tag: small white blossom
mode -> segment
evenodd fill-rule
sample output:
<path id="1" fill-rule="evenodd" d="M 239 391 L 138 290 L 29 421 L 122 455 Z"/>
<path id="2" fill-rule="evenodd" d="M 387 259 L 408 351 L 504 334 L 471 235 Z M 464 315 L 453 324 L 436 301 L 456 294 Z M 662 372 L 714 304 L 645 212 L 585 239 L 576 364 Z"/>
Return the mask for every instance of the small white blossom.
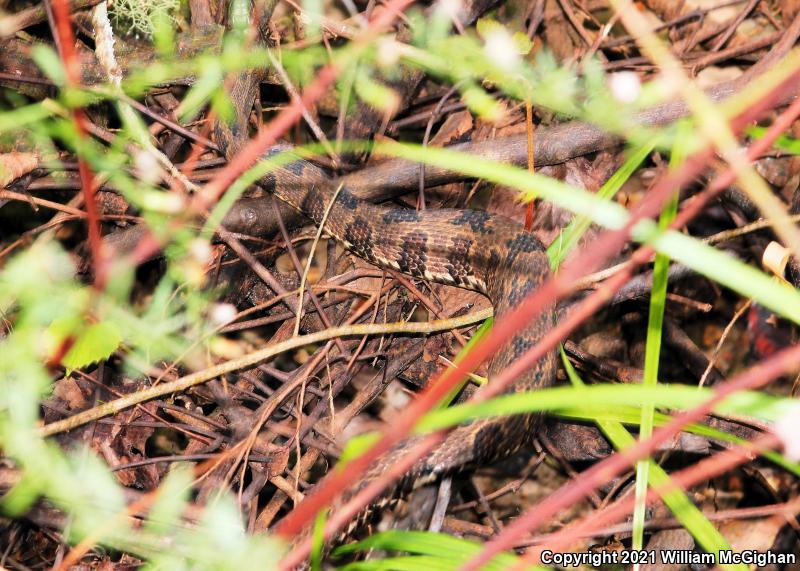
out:
<path id="1" fill-rule="evenodd" d="M 641 83 L 637 74 L 630 71 L 624 71 L 609 75 L 609 87 L 614 98 L 623 103 L 632 103 L 638 98 L 641 92 Z"/>
<path id="2" fill-rule="evenodd" d="M 485 50 L 488 57 L 502 70 L 508 72 L 514 72 L 518 70 L 521 64 L 521 60 L 518 47 L 513 40 L 511 35 L 502 27 L 496 27 L 489 31 L 485 36 Z"/>
<path id="3" fill-rule="evenodd" d="M 783 455 L 788 459 L 795 462 L 800 461 L 800 402 L 793 403 L 791 409 L 789 410 L 776 421 L 772 428 L 773 432 L 777 435 L 782 442 L 784 447 Z"/>
<path id="4" fill-rule="evenodd" d="M 217 303 L 212 306 L 210 314 L 210 318 L 213 323 L 218 326 L 221 326 L 231 322 L 236 316 L 238 312 L 233 304 L 225 303 Z"/>
<path id="5" fill-rule="evenodd" d="M 398 42 L 393 39 L 383 37 L 378 40 L 376 58 L 378 65 L 384 68 L 396 66 L 401 58 L 402 52 L 401 47 Z"/>
<path id="6" fill-rule="evenodd" d="M 162 178 L 162 170 L 155 155 L 148 150 L 140 150 L 134 154 L 134 169 L 138 179 L 147 184 L 155 185 Z"/>
<path id="7" fill-rule="evenodd" d="M 464 10 L 464 8 L 462 0 L 440 0 L 438 3 L 437 10 L 439 10 L 452 20 L 460 21 Z"/>
<path id="8" fill-rule="evenodd" d="M 185 211 L 186 206 L 184 198 L 176 192 L 168 191 L 170 192 L 162 192 L 154 193 L 159 199 L 155 201 L 154 210 L 157 210 L 166 214 L 178 214 Z"/>
<path id="9" fill-rule="evenodd" d="M 196 237 L 189 245 L 189 251 L 192 257 L 198 262 L 205 265 L 211 261 L 212 253 L 213 253 L 210 245 L 207 241 Z"/>

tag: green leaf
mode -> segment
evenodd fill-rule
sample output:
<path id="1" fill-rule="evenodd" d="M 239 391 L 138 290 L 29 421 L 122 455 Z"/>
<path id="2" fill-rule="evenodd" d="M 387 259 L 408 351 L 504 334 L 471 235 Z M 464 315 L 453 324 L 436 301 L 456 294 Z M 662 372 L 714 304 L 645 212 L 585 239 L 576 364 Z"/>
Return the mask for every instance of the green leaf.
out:
<path id="1" fill-rule="evenodd" d="M 465 346 L 459 352 L 454 359 L 454 363 L 457 363 L 464 358 L 473 347 L 490 332 L 493 324 L 493 318 L 487 318 L 480 326 L 470 338 Z M 465 377 L 450 393 L 443 398 L 436 408 L 445 408 L 450 405 L 457 396 L 469 379 Z M 469 378 L 474 378 L 474 375 L 469 375 Z"/>
<path id="2" fill-rule="evenodd" d="M 63 86 L 66 81 L 66 73 L 60 58 L 53 48 L 43 44 L 36 44 L 31 50 L 31 57 L 49 79 L 59 86 Z"/>
<path id="3" fill-rule="evenodd" d="M 194 117 L 200 110 L 212 97 L 216 93 L 221 92 L 224 77 L 220 65 L 210 63 L 208 68 L 204 72 L 198 79 L 184 97 L 176 112 L 181 121 L 187 121 Z"/>
<path id="4" fill-rule="evenodd" d="M 0 134 L 18 130 L 23 128 L 30 124 L 39 122 L 51 116 L 53 111 L 46 105 L 42 103 L 36 103 L 17 108 L 0 114 Z"/>
<path id="5" fill-rule="evenodd" d="M 312 545 L 310 557 L 311 569 L 313 571 L 318 571 L 322 569 L 322 564 L 324 541 L 324 530 L 327 519 L 327 514 L 326 510 L 321 510 L 315 519 L 312 536 Z"/>
<path id="6" fill-rule="evenodd" d="M 351 460 L 358 457 L 378 441 L 381 435 L 379 432 L 368 432 L 349 439 L 344 448 L 340 457 L 339 463 L 337 463 L 337 467 L 344 467 Z"/>
<path id="7" fill-rule="evenodd" d="M 78 369 L 107 358 L 118 348 L 123 339 L 121 332 L 114 324 L 106 321 L 90 325 L 83 330 L 62 360 L 62 365 L 70 369 Z"/>
<path id="8" fill-rule="evenodd" d="M 440 533 L 417 531 L 405 531 L 393 530 L 375 534 L 359 542 L 338 547 L 333 554 L 337 556 L 372 549 L 407 552 L 420 557 L 407 557 L 387 558 L 380 560 L 347 565 L 342 569 L 440 569 L 453 570 L 458 568 L 470 558 L 478 554 L 484 548 L 480 543 Z M 512 568 L 520 561 L 517 556 L 507 553 L 497 555 L 481 569 L 488 571 L 508 569 Z M 533 566 L 532 569 L 540 569 L 540 566 Z M 370 564 L 378 564 L 373 568 Z"/>
<path id="9" fill-rule="evenodd" d="M 503 114 L 503 107 L 481 87 L 476 84 L 469 83 L 461 91 L 463 100 L 470 110 L 478 115 L 486 121 L 493 122 L 502 118 Z"/>
<path id="10" fill-rule="evenodd" d="M 782 135 L 777 138 L 773 144 L 775 147 L 789 153 L 796 155 L 800 155 L 800 140 L 783 135 Z M 767 129 L 763 127 L 751 126 L 744 131 L 750 136 L 756 138 L 761 138 L 766 134 Z"/>
<path id="11" fill-rule="evenodd" d="M 162 58 L 169 59 L 174 56 L 174 48 L 176 41 L 175 35 L 174 20 L 165 11 L 159 11 L 154 14 L 152 19 L 153 37 L 154 44 L 159 54 Z"/>
<path id="12" fill-rule="evenodd" d="M 364 70 L 360 69 L 355 78 L 354 88 L 359 97 L 371 106 L 386 113 L 394 112 L 398 108 L 400 103 L 400 99 L 397 93 L 392 89 L 383 84 L 376 81 Z"/>
<path id="13" fill-rule="evenodd" d="M 558 411 L 564 409 L 575 410 L 575 403 L 580 402 L 584 410 L 601 413 L 609 407 L 630 406 L 640 407 L 648 404 L 667 409 L 686 409 L 698 406 L 708 400 L 714 392 L 709 389 L 683 385 L 662 383 L 655 387 L 639 385 L 617 385 L 605 384 L 582 387 L 559 387 L 500 396 L 480 403 L 467 403 L 428 413 L 417 426 L 417 432 L 425 432 L 451 426 L 474 419 L 501 415 Z M 715 407 L 715 411 L 731 415 L 742 415 L 763 420 L 772 421 L 794 410 L 794 399 L 778 398 L 755 391 L 742 391 L 726 398 Z"/>
<path id="14" fill-rule="evenodd" d="M 143 528 L 147 531 L 157 534 L 162 534 L 172 531 L 179 523 L 189 497 L 193 476 L 191 468 L 184 465 L 180 465 L 173 468 L 159 486 L 156 499 L 151 508 Z"/>

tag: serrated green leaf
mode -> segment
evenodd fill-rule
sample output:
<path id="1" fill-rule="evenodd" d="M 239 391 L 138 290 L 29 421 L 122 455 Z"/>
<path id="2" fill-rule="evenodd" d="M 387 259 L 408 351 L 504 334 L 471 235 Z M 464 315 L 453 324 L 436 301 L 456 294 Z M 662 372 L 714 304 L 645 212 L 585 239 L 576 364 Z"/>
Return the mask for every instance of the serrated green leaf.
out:
<path id="1" fill-rule="evenodd" d="M 107 358 L 119 347 L 123 339 L 122 335 L 116 326 L 109 322 L 100 322 L 88 326 L 78 337 L 73 345 L 62 360 L 62 365 L 70 369 L 78 369 Z"/>

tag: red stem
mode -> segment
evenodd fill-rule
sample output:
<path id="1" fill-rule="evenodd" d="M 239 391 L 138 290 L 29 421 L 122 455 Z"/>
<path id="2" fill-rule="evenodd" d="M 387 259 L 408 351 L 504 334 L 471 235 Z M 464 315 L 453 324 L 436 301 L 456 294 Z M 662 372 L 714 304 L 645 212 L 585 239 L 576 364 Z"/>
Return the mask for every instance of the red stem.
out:
<path id="1" fill-rule="evenodd" d="M 88 238 L 95 278 L 94 285 L 97 290 L 103 290 L 107 281 L 108 266 L 105 259 L 101 233 L 100 218 L 95 197 L 96 187 L 94 174 L 86 161 L 78 152 L 77 157 L 82 190 L 87 216 Z M 52 0 L 54 31 L 58 42 L 56 42 L 65 71 L 67 88 L 80 88 L 80 65 L 75 48 L 75 38 L 71 27 L 68 0 Z M 78 148 L 87 138 L 86 116 L 81 108 L 74 108 L 71 113 L 77 134 Z"/>
<path id="2" fill-rule="evenodd" d="M 675 488 L 686 490 L 699 483 L 708 480 L 749 460 L 759 453 L 779 446 L 778 438 L 773 434 L 767 434 L 746 445 L 736 446 L 699 462 L 672 475 L 669 484 L 650 490 L 646 496 L 647 504 L 651 505 Z M 635 497 L 630 494 L 604 509 L 596 511 L 579 522 L 552 534 L 546 542 L 527 550 L 524 559 L 526 563 L 538 562 L 538 558 L 545 549 L 555 552 L 566 548 L 573 543 L 577 536 L 586 536 L 587 531 L 600 529 L 614 522 L 627 517 L 634 505 Z"/>

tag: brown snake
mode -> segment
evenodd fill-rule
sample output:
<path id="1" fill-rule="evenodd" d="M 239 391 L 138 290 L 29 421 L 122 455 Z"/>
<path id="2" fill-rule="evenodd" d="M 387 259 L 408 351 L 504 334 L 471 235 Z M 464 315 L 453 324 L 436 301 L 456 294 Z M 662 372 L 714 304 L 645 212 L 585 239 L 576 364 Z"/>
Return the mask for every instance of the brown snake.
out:
<path id="1" fill-rule="evenodd" d="M 320 185 L 321 169 L 306 160 L 300 158 L 260 179 L 258 184 L 311 219 L 351 252 L 377 266 L 399 271 L 413 277 L 478 291 L 490 298 L 496 317 L 503 317 L 549 276 L 549 263 L 541 242 L 517 223 L 505 217 L 477 210 L 438 209 L 421 211 L 375 205 L 358 199 L 346 188 L 337 189 L 336 181 Z M 438 475 L 512 454 L 530 441 L 538 423 L 539 415 L 527 414 L 480 420 L 453 429 L 438 448 L 414 466 L 409 476 L 413 478 Z M 553 326 L 554 310 L 549 307 L 493 356 L 488 366 L 489 381 L 539 340 Z M 229 158 L 242 144 L 251 100 L 241 95 L 252 88 L 253 78 L 241 77 L 230 91 L 240 119 L 234 127 L 217 122 L 215 137 Z M 554 381 L 557 366 L 555 353 L 551 352 L 510 386 L 509 391 L 524 392 L 550 385 Z M 413 444 L 414 439 L 402 442 L 378 461 L 349 492 L 354 493 L 379 475 Z M 259 214 L 245 206 L 236 210 L 236 220 L 226 219 L 224 223 L 247 229 L 248 219 L 256 220 Z M 276 146 L 269 155 L 288 150 L 289 146 Z"/>

